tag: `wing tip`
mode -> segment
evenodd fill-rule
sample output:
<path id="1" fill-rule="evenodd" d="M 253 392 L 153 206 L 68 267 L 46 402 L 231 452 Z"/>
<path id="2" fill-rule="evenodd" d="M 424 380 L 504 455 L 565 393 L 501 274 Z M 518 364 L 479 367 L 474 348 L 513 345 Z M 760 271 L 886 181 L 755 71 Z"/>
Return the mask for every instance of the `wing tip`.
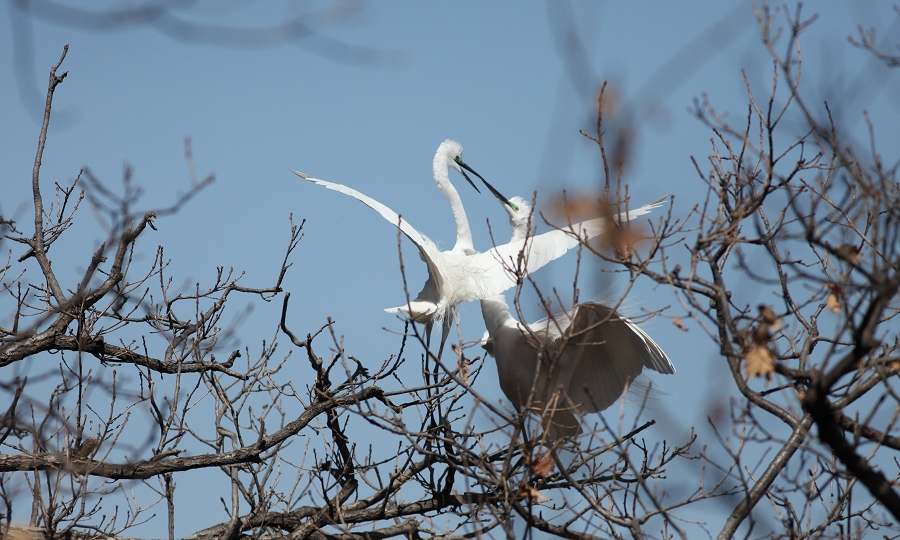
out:
<path id="1" fill-rule="evenodd" d="M 315 182 L 317 180 L 316 179 L 307 174 L 289 168 L 290 171 L 296 175 L 302 178 Z"/>
<path id="2" fill-rule="evenodd" d="M 654 201 L 644 205 L 640 208 L 649 210 L 658 208 L 662 206 L 668 202 L 666 201 L 675 195 L 671 192 Z"/>
<path id="3" fill-rule="evenodd" d="M 660 350 L 661 354 L 654 357 L 647 367 L 659 373 L 667 375 L 675 373 L 676 369 L 674 365 L 665 353 Z"/>

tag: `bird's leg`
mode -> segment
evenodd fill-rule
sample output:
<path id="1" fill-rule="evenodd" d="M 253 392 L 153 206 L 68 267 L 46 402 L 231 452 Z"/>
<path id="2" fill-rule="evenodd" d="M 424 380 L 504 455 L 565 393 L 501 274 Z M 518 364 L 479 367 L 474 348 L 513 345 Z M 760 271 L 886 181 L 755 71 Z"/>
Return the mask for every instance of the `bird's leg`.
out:
<path id="1" fill-rule="evenodd" d="M 442 334 L 440 344 L 436 355 L 432 354 L 430 344 L 433 322 L 425 323 L 425 337 L 426 349 L 423 359 L 422 369 L 426 385 L 426 394 L 428 401 L 427 425 L 423 427 L 426 434 L 423 447 L 430 452 L 433 447 L 433 438 L 437 431 L 437 427 L 442 424 L 443 417 L 440 400 L 432 399 L 438 392 L 437 385 L 439 381 L 440 359 L 442 351 L 449 334 L 452 322 L 455 318 L 452 312 L 442 320 Z M 432 486 L 436 485 L 432 477 Z M 430 362 L 433 357 L 434 363 Z"/>
<path id="2" fill-rule="evenodd" d="M 423 359 L 423 374 L 425 378 L 426 386 L 429 386 L 433 383 L 432 372 L 429 366 L 430 364 L 429 358 L 431 354 L 430 351 L 430 339 L 432 334 L 433 322 L 427 322 L 424 329 L 425 335 L 425 342 L 426 350 Z M 427 389 L 428 394 L 430 398 L 430 389 Z"/>
<path id="3" fill-rule="evenodd" d="M 440 360 L 445 343 L 448 338 L 451 328 L 452 324 L 455 319 L 455 312 L 451 311 L 450 315 L 444 318 L 442 322 L 442 332 L 440 344 L 437 354 L 436 359 Z"/>
<path id="4" fill-rule="evenodd" d="M 423 374 L 426 385 L 425 391 L 428 399 L 427 414 L 423 430 L 425 437 L 423 445 L 427 453 L 434 450 L 434 435 L 440 419 L 440 400 L 433 399 L 437 394 L 440 348 L 436 357 L 432 354 L 430 345 L 433 327 L 433 322 L 427 322 L 425 326 L 425 340 L 426 348 L 422 363 Z M 430 468 L 430 485 L 437 491 L 437 485 L 434 475 L 434 470 Z M 440 344 L 442 350 L 447 331 L 445 330 Z M 435 359 L 432 366 L 431 358 Z"/>
<path id="5" fill-rule="evenodd" d="M 430 339 L 432 331 L 433 326 L 433 322 L 429 322 L 425 324 L 425 341 L 426 349 L 430 350 Z"/>

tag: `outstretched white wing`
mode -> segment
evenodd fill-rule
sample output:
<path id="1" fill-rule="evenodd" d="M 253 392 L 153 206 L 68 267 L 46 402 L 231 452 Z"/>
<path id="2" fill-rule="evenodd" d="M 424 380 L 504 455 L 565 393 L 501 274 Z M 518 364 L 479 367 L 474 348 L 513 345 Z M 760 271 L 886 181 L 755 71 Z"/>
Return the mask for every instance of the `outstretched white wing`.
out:
<path id="1" fill-rule="evenodd" d="M 406 221 L 398 214 L 383 204 L 347 186 L 315 178 L 303 173 L 290 169 L 294 174 L 313 183 L 350 196 L 358 200 L 379 213 L 385 219 L 397 227 L 422 251 L 424 256 L 431 256 L 431 251 L 437 251 L 436 245 L 426 236 L 421 233 Z"/>
<path id="2" fill-rule="evenodd" d="M 435 243 L 416 229 L 398 214 L 383 204 L 347 186 L 315 178 L 301 172 L 290 170 L 296 175 L 318 185 L 353 197 L 379 213 L 382 217 L 394 225 L 417 246 L 422 257 L 428 267 L 429 277 L 422 292 L 419 297 L 428 292 L 433 292 L 435 296 L 442 285 L 443 277 L 436 267 L 435 261 L 440 252 Z M 404 310 L 408 307 L 404 306 L 399 308 L 389 308 L 389 310 Z"/>
<path id="3" fill-rule="evenodd" d="M 584 240 L 589 240 L 605 232 L 609 228 L 610 218 L 605 217 L 588 220 L 522 240 L 516 240 L 473 256 L 469 263 L 471 270 L 479 276 L 480 289 L 470 291 L 471 298 L 460 298 L 460 301 L 470 301 L 500 293 L 517 284 L 516 274 L 527 275 L 539 269 L 548 263 L 560 257 Z M 617 218 L 619 222 L 626 222 L 646 214 L 662 205 L 667 196 L 634 210 L 618 214 Z"/>

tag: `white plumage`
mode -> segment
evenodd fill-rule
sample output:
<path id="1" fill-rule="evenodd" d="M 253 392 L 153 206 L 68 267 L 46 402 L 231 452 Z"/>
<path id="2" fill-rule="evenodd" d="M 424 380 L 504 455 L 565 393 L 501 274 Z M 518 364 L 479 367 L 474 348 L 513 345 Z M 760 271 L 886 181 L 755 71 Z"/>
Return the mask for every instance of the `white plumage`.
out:
<path id="1" fill-rule="evenodd" d="M 523 254 L 519 275 L 526 275 L 535 271 L 579 244 L 579 239 L 589 239 L 605 232 L 609 218 L 597 218 L 528 238 L 519 238 L 480 254 L 474 251 L 467 219 L 459 195 L 449 180 L 449 168 L 453 168 L 465 176 L 463 168 L 477 174 L 461 161 L 462 146 L 449 140 L 441 144 L 434 158 L 434 176 L 437 186 L 447 198 L 453 212 L 457 228 L 457 241 L 453 249 L 441 252 L 434 242 L 385 205 L 347 186 L 318 179 L 297 171 L 292 172 L 318 185 L 350 196 L 364 203 L 402 231 L 417 247 L 428 268 L 428 279 L 417 296 L 406 304 L 385 310 L 391 313 L 406 312 L 411 320 L 425 324 L 428 336 L 433 323 L 443 321 L 441 349 L 448 334 L 453 319 L 454 307 L 460 303 L 473 301 L 503 292 L 517 284 L 517 273 L 511 270 L 519 264 L 519 255 Z M 512 215 L 527 219 L 528 215 L 501 195 L 479 175 L 484 183 Z M 624 221 L 647 213 L 662 203 L 658 201 L 619 216 Z"/>

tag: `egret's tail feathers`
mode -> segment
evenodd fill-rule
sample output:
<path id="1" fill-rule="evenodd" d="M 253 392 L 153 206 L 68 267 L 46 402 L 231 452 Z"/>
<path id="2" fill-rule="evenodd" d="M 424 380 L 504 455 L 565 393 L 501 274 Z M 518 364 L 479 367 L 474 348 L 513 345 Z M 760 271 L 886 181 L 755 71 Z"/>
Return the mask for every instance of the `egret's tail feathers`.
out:
<path id="1" fill-rule="evenodd" d="M 400 313 L 408 315 L 411 320 L 418 323 L 432 323 L 440 317 L 436 306 L 433 302 L 412 301 L 403 305 L 384 309 L 389 313 Z"/>
<path id="2" fill-rule="evenodd" d="M 583 432 L 580 422 L 580 415 L 571 410 L 563 409 L 557 409 L 541 419 L 549 441 L 555 441 L 562 438 L 577 436 Z"/>

